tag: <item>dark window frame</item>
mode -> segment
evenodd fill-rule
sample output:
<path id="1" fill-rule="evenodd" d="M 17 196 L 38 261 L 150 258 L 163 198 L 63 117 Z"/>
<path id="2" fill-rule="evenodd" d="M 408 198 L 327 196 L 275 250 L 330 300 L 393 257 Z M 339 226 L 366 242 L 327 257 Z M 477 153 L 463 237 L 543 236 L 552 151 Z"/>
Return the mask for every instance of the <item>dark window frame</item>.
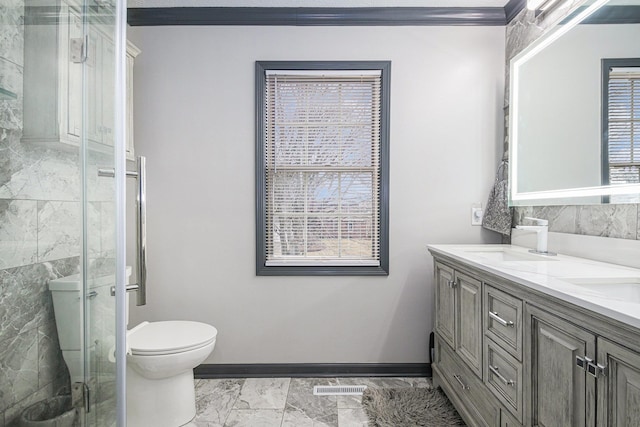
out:
<path id="1" fill-rule="evenodd" d="M 256 61 L 255 65 L 256 155 L 256 275 L 261 276 L 387 276 L 389 272 L 389 161 L 390 81 L 391 61 Z M 265 116 L 264 99 L 266 78 L 264 73 L 268 70 L 381 70 L 380 165 L 380 202 L 379 206 L 380 230 L 380 266 L 266 266 L 266 186 L 264 156 L 264 140 Z"/>
<path id="2" fill-rule="evenodd" d="M 608 133 L 609 125 L 609 78 L 611 69 L 617 67 L 640 67 L 640 58 L 618 58 L 612 59 L 604 57 L 601 61 L 602 94 L 601 121 L 602 125 L 601 132 L 601 179 L 602 185 L 610 185 L 609 143 L 608 145 L 609 137 Z M 610 196 L 602 196 L 602 203 L 606 204 L 610 203 Z"/>

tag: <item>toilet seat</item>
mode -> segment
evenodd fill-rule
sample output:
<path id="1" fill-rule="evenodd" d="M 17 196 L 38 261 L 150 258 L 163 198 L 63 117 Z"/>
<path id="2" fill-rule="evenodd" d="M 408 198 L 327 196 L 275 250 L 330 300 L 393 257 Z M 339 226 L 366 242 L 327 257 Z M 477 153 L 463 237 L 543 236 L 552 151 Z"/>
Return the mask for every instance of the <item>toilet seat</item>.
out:
<path id="1" fill-rule="evenodd" d="M 180 353 L 196 349 L 207 346 L 216 340 L 217 332 L 216 328 L 210 325 L 198 322 L 190 321 L 160 321 L 156 322 L 145 322 L 137 327 L 132 329 L 127 336 L 127 341 L 128 347 L 133 355 L 144 356 L 149 356 L 166 355 Z"/>

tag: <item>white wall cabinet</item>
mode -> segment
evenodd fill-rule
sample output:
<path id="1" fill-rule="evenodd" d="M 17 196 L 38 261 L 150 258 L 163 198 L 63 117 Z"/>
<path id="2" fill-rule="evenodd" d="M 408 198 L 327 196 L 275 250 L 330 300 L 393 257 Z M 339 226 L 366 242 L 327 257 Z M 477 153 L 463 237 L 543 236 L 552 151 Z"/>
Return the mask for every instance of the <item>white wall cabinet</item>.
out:
<path id="1" fill-rule="evenodd" d="M 128 160 L 135 160 L 134 133 L 133 99 L 134 93 L 134 89 L 133 78 L 135 59 L 140 52 L 140 51 L 135 45 L 130 42 L 127 42 L 126 65 L 126 75 L 127 95 L 126 104 L 127 118 L 126 116 L 127 125 L 126 156 Z"/>
<path id="2" fill-rule="evenodd" d="M 115 51 L 111 25 L 93 21 L 88 26 L 88 36 L 84 36 L 82 18 L 78 6 L 73 3 L 61 1 L 57 4 L 57 17 L 50 14 L 51 8 L 40 7 L 38 0 L 27 0 L 25 10 L 24 121 L 22 141 L 51 147 L 56 143 L 58 148 L 77 149 L 83 136 L 87 138 L 90 148 L 99 151 L 111 152 L 114 143 Z M 133 159 L 134 153 L 133 143 L 132 96 L 133 91 L 132 76 L 134 61 L 139 51 L 133 44 L 128 43 L 126 60 L 127 76 L 127 158 Z M 83 109 L 83 96 L 86 101 L 86 115 Z"/>
<path id="3" fill-rule="evenodd" d="M 58 3 L 59 9 L 58 16 L 46 15 L 52 9 L 42 7 L 38 1 L 29 0 L 25 1 L 24 69 L 24 98 L 23 141 L 47 145 L 54 143 L 60 143 L 70 146 L 79 146 L 82 127 L 82 64 L 71 61 L 72 52 L 71 40 L 82 40 L 83 34 L 82 18 L 77 8 L 64 2 Z"/>
<path id="4" fill-rule="evenodd" d="M 526 287 L 509 279 L 479 270 L 458 260 L 449 259 L 432 250 L 435 260 L 436 308 L 436 347 L 433 368 L 434 384 L 442 387 L 469 426 L 583 427 L 588 426 L 604 427 L 615 426 L 640 427 L 640 330 Z M 475 360 L 479 355 L 470 351 L 478 342 L 481 346 L 481 374 L 477 373 Z M 475 309 L 480 303 L 482 308 L 480 320 L 476 320 Z M 477 335 L 475 339 L 468 337 L 472 333 Z"/>

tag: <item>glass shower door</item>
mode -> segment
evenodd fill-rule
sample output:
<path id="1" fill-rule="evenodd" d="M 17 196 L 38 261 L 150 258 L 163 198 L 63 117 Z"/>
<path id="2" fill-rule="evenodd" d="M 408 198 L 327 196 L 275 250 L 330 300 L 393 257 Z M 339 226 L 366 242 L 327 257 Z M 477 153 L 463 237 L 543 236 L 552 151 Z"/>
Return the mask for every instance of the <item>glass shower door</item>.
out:
<path id="1" fill-rule="evenodd" d="M 83 123 L 81 151 L 82 174 L 83 238 L 82 268 L 85 296 L 84 324 L 85 370 L 85 384 L 88 391 L 88 406 L 83 419 L 85 426 L 115 426 L 117 418 L 117 390 L 116 337 L 118 333 L 116 318 L 116 299 L 112 289 L 116 287 L 117 265 L 117 235 L 116 231 L 118 179 L 115 173 L 120 157 L 120 164 L 124 165 L 124 149 L 115 146 L 124 143 L 116 138 L 119 126 L 116 120 L 116 65 L 118 61 L 116 54 L 116 2 L 112 0 L 85 0 L 82 6 L 84 48 L 82 66 L 83 95 L 82 106 Z"/>
<path id="2" fill-rule="evenodd" d="M 66 391 L 76 395 L 82 426 L 111 426 L 124 419 L 123 351 L 124 329 L 124 291 L 119 291 L 118 305 L 110 290 L 117 283 L 124 283 L 124 249 L 117 249 L 117 212 L 122 209 L 124 173 L 124 117 L 116 95 L 123 68 L 124 54 L 120 54 L 124 0 L 0 0 L 0 202 L 0 220 L 7 218 L 18 225 L 2 236 L 0 268 L 21 278 L 26 270 L 33 275 L 25 285 L 17 284 L 8 293 L 3 289 L 5 317 L 18 319 L 18 327 L 10 323 L 7 329 L 18 331 L 32 341 L 41 333 L 47 339 L 30 346 L 36 354 L 9 354 L 21 363 L 18 377 L 0 376 L 0 388 L 16 398 L 0 400 L 0 419 L 13 426 L 22 406 Z M 117 336 L 119 344 L 120 363 L 115 363 L 114 351 Z M 27 317 L 20 310 L 24 303 L 32 310 Z M 99 176 L 98 169 L 111 170 L 111 176 Z M 22 304 L 21 297 L 28 289 L 30 299 Z M 53 284 L 57 299 L 52 298 L 52 281 L 62 279 Z"/>

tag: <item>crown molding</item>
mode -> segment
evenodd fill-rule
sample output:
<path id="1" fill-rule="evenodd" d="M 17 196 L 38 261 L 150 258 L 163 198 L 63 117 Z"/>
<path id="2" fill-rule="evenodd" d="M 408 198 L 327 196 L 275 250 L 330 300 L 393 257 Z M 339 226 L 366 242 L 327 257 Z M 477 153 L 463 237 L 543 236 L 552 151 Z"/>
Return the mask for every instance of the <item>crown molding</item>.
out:
<path id="1" fill-rule="evenodd" d="M 505 18 L 506 24 L 510 23 L 520 12 L 520 11 L 526 7 L 527 0 L 511 0 L 504 6 Z"/>
<path id="2" fill-rule="evenodd" d="M 128 8 L 128 24 L 134 26 L 193 25 L 195 26 L 214 25 L 253 25 L 276 26 L 505 26 L 524 6 L 526 0 L 510 0 L 506 7 L 399 7 L 357 7 L 353 8 L 329 7 L 191 7 Z"/>

